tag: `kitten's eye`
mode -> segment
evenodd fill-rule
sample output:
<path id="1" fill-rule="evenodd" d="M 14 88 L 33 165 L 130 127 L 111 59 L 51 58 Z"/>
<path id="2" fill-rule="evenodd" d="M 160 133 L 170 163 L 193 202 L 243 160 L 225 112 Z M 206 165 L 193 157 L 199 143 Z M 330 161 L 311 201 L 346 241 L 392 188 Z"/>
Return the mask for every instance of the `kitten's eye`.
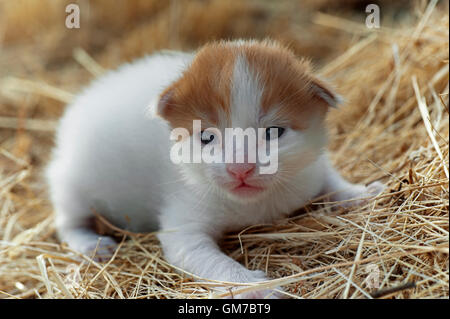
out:
<path id="1" fill-rule="evenodd" d="M 266 128 L 265 135 L 266 140 L 269 140 L 281 137 L 283 134 L 285 130 L 284 128 L 280 127 L 273 126 L 271 127 Z"/>
<path id="2" fill-rule="evenodd" d="M 213 133 L 209 131 L 201 131 L 201 141 L 204 145 L 208 144 L 213 141 L 215 137 L 214 133 Z"/>

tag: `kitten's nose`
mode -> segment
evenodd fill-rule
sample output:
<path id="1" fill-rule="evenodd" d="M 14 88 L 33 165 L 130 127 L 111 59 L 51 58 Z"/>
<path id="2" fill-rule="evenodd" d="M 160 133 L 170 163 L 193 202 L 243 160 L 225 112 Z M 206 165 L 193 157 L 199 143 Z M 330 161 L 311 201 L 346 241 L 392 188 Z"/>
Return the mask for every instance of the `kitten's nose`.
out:
<path id="1" fill-rule="evenodd" d="M 244 180 L 253 173 L 254 169 L 255 171 L 256 164 L 252 163 L 229 163 L 231 164 L 227 164 L 226 169 L 229 174 L 235 178 L 240 180 Z"/>

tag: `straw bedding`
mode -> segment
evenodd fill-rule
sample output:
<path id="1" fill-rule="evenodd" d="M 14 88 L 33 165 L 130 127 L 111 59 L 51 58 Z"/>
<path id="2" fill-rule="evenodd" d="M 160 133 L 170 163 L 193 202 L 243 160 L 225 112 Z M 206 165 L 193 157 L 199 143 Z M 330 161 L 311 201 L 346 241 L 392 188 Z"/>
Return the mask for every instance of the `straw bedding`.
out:
<path id="1" fill-rule="evenodd" d="M 213 287 L 224 284 L 198 279 L 166 263 L 155 234 L 132 234 L 112 229 L 100 219 L 99 229 L 115 233 L 121 242 L 120 248 L 109 262 L 98 263 L 71 250 L 56 240 L 52 210 L 41 171 L 48 160 L 56 121 L 77 90 L 107 69 L 157 49 L 193 49 L 211 39 L 246 37 L 261 38 L 268 35 L 290 45 L 297 54 L 310 56 L 322 75 L 332 79 L 346 100 L 345 105 L 329 113 L 330 147 L 335 166 L 351 181 L 367 183 L 378 180 L 386 184 L 386 191 L 363 206 L 343 209 L 317 198 L 289 218 L 279 220 L 275 225 L 258 225 L 225 235 L 221 244 L 225 252 L 251 269 L 263 269 L 273 281 L 239 289 L 258 289 L 262 286 L 282 286 L 287 296 L 298 298 L 449 298 L 449 214 L 448 162 L 449 150 L 448 93 L 449 89 L 448 2 L 422 1 L 400 9 L 382 1 L 382 29 L 367 29 L 364 24 L 363 1 L 344 1 L 335 15 L 328 1 L 281 2 L 200 1 L 118 1 L 115 8 L 105 1 L 79 1 L 82 16 L 87 15 L 79 30 L 69 30 L 64 27 L 66 1 L 22 1 L 0 1 L 0 298 L 205 298 L 222 296 Z M 375 274 L 380 281 L 377 289 L 367 278 Z"/>

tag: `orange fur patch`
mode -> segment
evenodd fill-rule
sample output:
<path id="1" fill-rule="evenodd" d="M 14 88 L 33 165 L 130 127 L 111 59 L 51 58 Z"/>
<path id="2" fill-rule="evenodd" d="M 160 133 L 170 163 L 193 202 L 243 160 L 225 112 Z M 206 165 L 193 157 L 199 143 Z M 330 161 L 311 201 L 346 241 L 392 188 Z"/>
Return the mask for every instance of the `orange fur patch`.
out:
<path id="1" fill-rule="evenodd" d="M 223 114 L 229 116 L 230 93 L 231 81 L 235 57 L 232 48 L 221 43 L 214 43 L 205 46 L 199 51 L 190 67 L 184 72 L 183 76 L 164 91 L 161 96 L 162 105 L 158 108 L 158 113 L 170 123 L 172 127 L 182 127 L 188 129 L 192 134 L 192 120 L 197 119 L 202 120 L 202 126 L 209 127 L 217 126 L 219 122 L 219 117 Z"/>
<path id="2" fill-rule="evenodd" d="M 308 127 L 311 116 L 318 114 L 324 117 L 329 105 L 325 100 L 320 97 L 320 93 L 325 93 L 333 99 L 334 95 L 326 85 L 312 75 L 308 61 L 296 58 L 291 51 L 274 42 L 264 41 L 260 42 L 252 41 L 237 45 L 232 42 L 222 42 L 205 45 L 197 54 L 191 66 L 187 69 L 179 80 L 174 83 L 162 93 L 157 112 L 170 123 L 172 127 L 184 127 L 192 133 L 192 120 L 200 119 L 204 127 L 218 126 L 220 116 L 225 116 L 228 123 L 230 116 L 230 104 L 231 84 L 236 57 L 240 54 L 244 55 L 249 63 L 249 67 L 257 77 L 263 89 L 262 103 L 261 107 L 263 113 L 274 111 L 277 118 L 282 119 L 294 129 L 302 130 Z"/>
<path id="3" fill-rule="evenodd" d="M 262 110 L 266 113 L 271 110 L 275 111 L 275 116 L 290 123 L 291 128 L 301 130 L 307 128 L 310 121 L 311 116 L 317 114 L 324 115 L 328 109 L 328 104 L 316 94 L 315 88 L 320 88 L 327 92 L 332 92 L 325 85 L 312 76 L 311 70 L 309 62 L 303 59 L 299 59 L 288 49 L 272 42 L 266 42 L 266 44 L 258 45 L 248 45 L 243 48 L 251 69 L 260 77 L 261 84 L 264 89 L 262 101 Z"/>

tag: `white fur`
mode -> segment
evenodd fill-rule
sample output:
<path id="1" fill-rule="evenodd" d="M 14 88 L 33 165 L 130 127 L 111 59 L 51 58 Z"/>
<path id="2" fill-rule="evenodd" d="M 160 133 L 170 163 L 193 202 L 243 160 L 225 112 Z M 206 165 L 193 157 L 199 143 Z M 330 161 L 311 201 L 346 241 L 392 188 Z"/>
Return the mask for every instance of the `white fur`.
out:
<path id="1" fill-rule="evenodd" d="M 319 123 L 303 133 L 288 129 L 279 142 L 280 170 L 275 176 L 255 176 L 255 182 L 268 187 L 265 192 L 251 200 L 230 195 L 219 182 L 230 178 L 226 173 L 224 164 L 190 164 L 176 165 L 170 162 L 169 126 L 163 119 L 146 116 L 148 103 L 153 100 L 189 66 L 192 55 L 180 53 L 154 55 L 125 66 L 102 77 L 81 93 L 67 110 L 59 126 L 53 159 L 47 170 L 51 196 L 55 211 L 57 228 L 61 240 L 67 242 L 74 249 L 87 253 L 95 247 L 99 236 L 89 229 L 87 220 L 93 216 L 92 208 L 118 226 L 133 231 L 149 231 L 160 229 L 159 236 L 167 261 L 203 278 L 235 282 L 253 282 L 267 279 L 261 271 L 251 271 L 221 252 L 216 242 L 223 232 L 258 223 L 269 223 L 297 209 L 322 192 L 331 192 L 345 188 L 347 192 L 337 199 L 341 200 L 366 194 L 366 187 L 349 184 L 331 167 L 324 151 L 326 131 Z M 275 118 L 259 113 L 260 98 L 263 88 L 243 58 L 239 57 L 233 74 L 232 127 L 265 127 L 278 124 Z M 293 171 L 282 166 L 285 160 L 293 158 L 301 162 L 301 169 Z M 240 297 L 263 297 L 268 291 L 246 294 Z M 99 245 L 103 249 L 114 242 L 107 237 Z M 251 105 L 250 111 L 241 105 Z"/>

